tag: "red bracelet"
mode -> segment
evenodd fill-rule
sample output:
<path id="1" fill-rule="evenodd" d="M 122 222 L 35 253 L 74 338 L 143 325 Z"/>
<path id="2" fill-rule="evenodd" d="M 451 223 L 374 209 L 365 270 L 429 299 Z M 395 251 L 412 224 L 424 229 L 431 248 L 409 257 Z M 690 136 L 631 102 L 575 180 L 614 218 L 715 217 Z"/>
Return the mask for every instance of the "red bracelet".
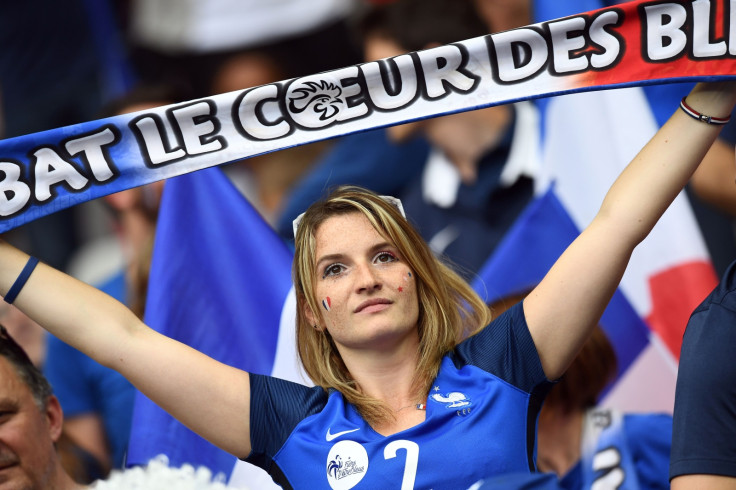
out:
<path id="1" fill-rule="evenodd" d="M 730 121 L 731 117 L 730 114 L 728 117 L 722 118 L 704 115 L 696 111 L 692 108 L 686 103 L 686 97 L 683 97 L 680 103 L 680 108 L 687 114 L 693 118 L 699 121 L 704 122 L 708 124 L 721 125 L 725 125 Z"/>

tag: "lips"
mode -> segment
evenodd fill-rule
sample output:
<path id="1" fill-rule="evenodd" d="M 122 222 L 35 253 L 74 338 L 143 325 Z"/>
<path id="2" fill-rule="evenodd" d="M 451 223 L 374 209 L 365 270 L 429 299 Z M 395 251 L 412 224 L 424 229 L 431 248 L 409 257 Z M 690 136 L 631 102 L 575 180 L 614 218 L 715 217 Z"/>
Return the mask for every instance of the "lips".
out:
<path id="1" fill-rule="evenodd" d="M 365 301 L 358 306 L 354 311 L 354 313 L 359 313 L 365 310 L 371 311 L 372 310 L 376 310 L 380 311 L 386 308 L 372 308 L 381 305 L 389 305 L 393 302 L 385 298 L 376 298 Z"/>
<path id="2" fill-rule="evenodd" d="M 7 451 L 0 451 L 0 471 L 18 464 L 18 459 L 16 455 L 6 450 Z"/>

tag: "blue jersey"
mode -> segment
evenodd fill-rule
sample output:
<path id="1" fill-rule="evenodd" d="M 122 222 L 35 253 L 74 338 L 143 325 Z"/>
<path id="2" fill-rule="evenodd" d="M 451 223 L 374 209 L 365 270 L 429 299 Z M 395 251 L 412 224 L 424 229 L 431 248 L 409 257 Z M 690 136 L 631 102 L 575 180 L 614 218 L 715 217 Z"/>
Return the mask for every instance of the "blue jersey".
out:
<path id="1" fill-rule="evenodd" d="M 670 478 L 690 474 L 707 474 L 736 477 L 736 363 L 733 358 L 736 341 L 736 262 L 732 262 L 718 285 L 702 303 L 692 313 L 684 333 L 675 395 L 674 416 L 670 473 Z"/>
<path id="2" fill-rule="evenodd" d="M 283 487 L 339 489 L 361 488 L 392 489 L 431 488 L 436 490 L 466 488 L 489 476 L 512 472 L 530 472 L 535 469 L 536 425 L 539 409 L 550 384 L 545 376 L 524 318 L 522 307 L 519 303 L 495 320 L 481 332 L 460 344 L 452 353 L 444 358 L 428 398 L 425 422 L 390 436 L 384 436 L 373 430 L 338 391 L 327 393 L 317 387 L 311 388 L 265 376 L 251 375 L 251 434 L 252 452 L 246 460 L 263 468 Z"/>
<path id="3" fill-rule="evenodd" d="M 560 480 L 561 487 L 567 490 L 576 490 L 594 488 L 613 488 L 624 490 L 669 489 L 668 471 L 672 436 L 672 417 L 667 414 L 644 413 L 638 414 L 623 414 L 617 411 L 608 409 L 594 409 L 586 412 L 581 448 L 581 460 Z"/>

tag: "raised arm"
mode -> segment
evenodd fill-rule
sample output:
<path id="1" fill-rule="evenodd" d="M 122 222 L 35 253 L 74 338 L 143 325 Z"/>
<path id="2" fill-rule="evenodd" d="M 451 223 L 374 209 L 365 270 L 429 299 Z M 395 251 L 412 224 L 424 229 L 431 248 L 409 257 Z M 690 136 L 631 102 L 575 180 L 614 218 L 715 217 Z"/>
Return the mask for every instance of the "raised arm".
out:
<path id="1" fill-rule="evenodd" d="M 678 109 L 620 175 L 609 190 L 595 219 L 567 249 L 540 283 L 524 300 L 525 315 L 547 377 L 554 380 L 562 375 L 601 316 L 621 279 L 635 246 L 644 239 L 667 208 L 686 184 L 720 132 L 721 126 L 696 120 Z M 697 84 L 687 98 L 687 104 L 700 113 L 718 117 L 728 117 L 736 101 L 736 83 Z"/>
<path id="2" fill-rule="evenodd" d="M 54 335 L 88 355 L 102 364 L 118 371 L 147 396 L 184 424 L 217 446 L 239 457 L 246 457 L 250 451 L 249 422 L 250 390 L 248 373 L 222 364 L 183 344 L 160 334 L 149 328 L 121 303 L 94 288 L 43 264 L 38 264 L 15 300 L 15 305 Z M 0 294 L 5 296 L 25 266 L 29 256 L 4 242 L 0 242 Z"/>
<path id="3" fill-rule="evenodd" d="M 734 149 L 732 144 L 718 138 L 694 174 L 690 182 L 691 189 L 703 200 L 727 213 L 732 217 L 736 217 L 736 167 L 734 167 Z"/>

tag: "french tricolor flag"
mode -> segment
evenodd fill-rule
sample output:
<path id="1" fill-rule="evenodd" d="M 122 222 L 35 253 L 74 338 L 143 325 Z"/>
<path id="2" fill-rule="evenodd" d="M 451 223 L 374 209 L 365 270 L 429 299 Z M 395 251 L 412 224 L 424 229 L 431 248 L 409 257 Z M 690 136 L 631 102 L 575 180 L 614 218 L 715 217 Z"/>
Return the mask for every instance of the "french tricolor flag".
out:
<path id="1" fill-rule="evenodd" d="M 578 93 L 535 101 L 540 130 L 538 141 L 529 142 L 528 157 L 537 159 L 536 198 L 523 213 L 483 268 L 474 284 L 476 290 L 490 302 L 527 291 L 537 284 L 565 248 L 595 216 L 607 190 L 626 165 L 676 109 L 680 98 L 688 93 L 691 84 L 672 84 Z M 717 278 L 700 231 L 684 191 L 676 199 L 646 239 L 636 249 L 619 287 L 600 322 L 615 347 L 619 363 L 619 377 L 607 392 L 602 404 L 630 411 L 657 411 L 672 412 L 677 369 L 681 340 L 689 315 L 717 283 Z M 536 2 L 537 22 L 603 7 L 599 1 Z"/>
<path id="2" fill-rule="evenodd" d="M 646 327 L 646 344 L 640 341 L 641 322 L 625 322 L 614 300 L 603 319 L 603 326 L 614 343 L 619 359 L 619 379 L 602 403 L 630 411 L 672 411 L 678 360 L 682 336 L 690 314 L 717 283 L 717 277 L 687 196 L 682 192 L 647 237 L 636 249 L 618 290 Z M 552 192 L 577 228 L 582 229 L 590 222 L 598 210 L 606 191 L 625 166 L 677 108 L 680 98 L 688 93 L 691 84 L 655 85 L 607 91 L 597 91 L 538 100 L 542 130 L 541 145 L 542 174 L 538 180 L 538 193 Z M 561 2 L 536 1 L 535 12 L 538 21 L 557 18 L 621 2 L 581 0 Z M 638 36 L 627 36 L 627 41 L 638 41 Z M 615 321 L 609 317 L 614 314 L 618 315 Z"/>
<path id="3" fill-rule="evenodd" d="M 298 365 L 294 339 L 295 300 L 291 279 L 292 252 L 234 186 L 220 168 L 215 167 L 171 179 L 166 184 L 162 200 L 150 273 L 145 320 L 152 328 L 191 346 L 224 363 L 252 372 L 271 375 L 303 383 L 308 382 Z M 216 473 L 231 474 L 236 463 L 235 457 L 217 448 L 179 423 L 142 394 L 137 392 L 127 465 L 145 464 L 157 454 L 167 454 L 171 467 L 186 464 L 206 466 Z M 267 488 L 273 484 L 267 474 L 254 466 L 241 463 L 249 469 L 247 481 L 250 488 Z"/>

